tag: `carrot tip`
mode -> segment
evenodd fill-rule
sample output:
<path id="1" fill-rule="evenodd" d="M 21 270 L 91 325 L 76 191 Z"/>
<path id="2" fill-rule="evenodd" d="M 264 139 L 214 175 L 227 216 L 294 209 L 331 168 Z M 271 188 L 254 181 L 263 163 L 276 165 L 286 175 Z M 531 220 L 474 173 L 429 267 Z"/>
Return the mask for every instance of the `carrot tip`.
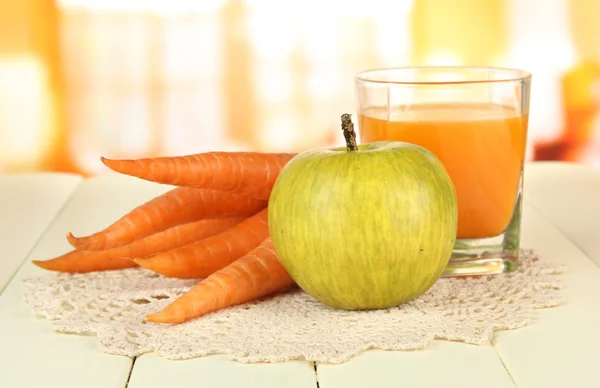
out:
<path id="1" fill-rule="evenodd" d="M 103 156 L 100 156 L 100 161 L 105 165 L 110 168 L 109 163 L 110 161 L 111 160 Z"/>
<path id="2" fill-rule="evenodd" d="M 165 320 L 163 315 L 164 315 L 162 311 L 159 311 L 159 312 L 149 315 L 145 317 L 145 321 L 153 323 L 175 323 L 173 322 L 168 322 L 168 320 Z"/>
<path id="3" fill-rule="evenodd" d="M 136 264 L 141 267 L 152 271 L 160 274 L 160 272 L 155 271 L 153 267 L 149 264 L 149 261 L 143 258 L 127 258 L 127 259 L 132 261 Z"/>
<path id="4" fill-rule="evenodd" d="M 49 267 L 47 262 L 39 260 L 32 260 L 31 262 L 38 267 L 46 270 L 50 270 L 50 267 Z"/>
<path id="5" fill-rule="evenodd" d="M 77 243 L 79 239 L 76 237 L 70 232 L 69 232 L 66 234 L 66 238 L 71 245 L 73 246 L 77 245 Z"/>

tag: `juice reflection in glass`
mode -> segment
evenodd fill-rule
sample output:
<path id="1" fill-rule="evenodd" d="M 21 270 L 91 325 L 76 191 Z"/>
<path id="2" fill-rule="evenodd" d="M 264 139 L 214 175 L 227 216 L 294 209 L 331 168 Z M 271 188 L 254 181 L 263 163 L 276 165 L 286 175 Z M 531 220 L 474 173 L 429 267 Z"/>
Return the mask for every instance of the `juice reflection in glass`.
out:
<path id="1" fill-rule="evenodd" d="M 384 140 L 397 140 L 421 145 L 436 154 L 446 168 L 455 186 L 458 200 L 458 222 L 457 241 L 445 275 L 465 275 L 509 272 L 517 268 L 519 251 L 523 169 L 526 145 L 531 75 L 522 71 L 505 69 L 456 67 L 452 68 L 407 68 L 370 70 L 359 73 L 356 78 L 360 143 Z"/>

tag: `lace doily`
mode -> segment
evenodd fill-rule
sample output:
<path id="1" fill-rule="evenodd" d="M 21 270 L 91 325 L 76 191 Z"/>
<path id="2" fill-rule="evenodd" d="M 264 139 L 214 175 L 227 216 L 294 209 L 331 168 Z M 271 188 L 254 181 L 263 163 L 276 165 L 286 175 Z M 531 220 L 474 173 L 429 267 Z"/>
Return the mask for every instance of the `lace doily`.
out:
<path id="1" fill-rule="evenodd" d="M 227 354 L 230 359 L 242 362 L 275 362 L 296 359 L 328 363 L 340 363 L 367 349 L 402 350 L 422 348 L 435 339 L 445 339 L 487 346 L 494 331 L 519 328 L 534 323 L 535 309 L 553 307 L 561 304 L 559 275 L 565 271 L 563 267 L 545 263 L 531 251 L 523 251 L 518 271 L 508 274 L 463 278 L 442 278 L 427 292 L 413 301 L 391 309 L 353 312 L 332 309 L 316 301 L 302 291 L 294 290 L 254 302 L 219 311 L 183 324 L 165 325 L 144 322 L 144 317 L 162 308 L 186 291 L 198 281 L 166 278 L 140 268 L 84 274 L 55 274 L 25 279 L 25 298 L 35 312 L 51 321 L 54 329 L 58 332 L 95 334 L 103 351 L 113 354 L 137 356 L 151 351 L 170 359 L 185 359 L 211 354 Z"/>

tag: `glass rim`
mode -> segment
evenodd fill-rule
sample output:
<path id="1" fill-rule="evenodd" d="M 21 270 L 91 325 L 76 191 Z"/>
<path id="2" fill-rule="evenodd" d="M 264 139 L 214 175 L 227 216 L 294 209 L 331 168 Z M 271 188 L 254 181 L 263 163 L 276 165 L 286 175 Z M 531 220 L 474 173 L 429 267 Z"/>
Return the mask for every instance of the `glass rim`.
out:
<path id="1" fill-rule="evenodd" d="M 408 66 L 406 67 L 391 67 L 371 68 L 359 71 L 354 76 L 355 82 L 364 83 L 406 85 L 445 85 L 468 84 L 503 83 L 514 82 L 522 82 L 530 80 L 532 76 L 531 72 L 515 68 L 511 68 L 488 66 Z M 481 79 L 445 81 L 411 81 L 374 79 L 366 78 L 366 75 L 392 71 L 407 72 L 432 71 L 438 71 L 468 72 L 483 71 L 496 71 L 508 73 L 506 77 L 495 79 Z"/>

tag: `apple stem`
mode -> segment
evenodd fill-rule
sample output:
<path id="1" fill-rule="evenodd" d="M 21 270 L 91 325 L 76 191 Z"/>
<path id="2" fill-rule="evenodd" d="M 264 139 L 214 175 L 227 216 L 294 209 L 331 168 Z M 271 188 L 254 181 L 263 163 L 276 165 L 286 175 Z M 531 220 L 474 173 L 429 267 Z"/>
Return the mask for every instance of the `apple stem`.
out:
<path id="1" fill-rule="evenodd" d="M 352 122 L 350 114 L 345 113 L 341 117 L 342 124 L 341 125 L 343 133 L 345 138 L 347 150 L 350 151 L 357 151 L 358 149 L 356 142 L 356 135 L 354 131 L 354 125 Z"/>

